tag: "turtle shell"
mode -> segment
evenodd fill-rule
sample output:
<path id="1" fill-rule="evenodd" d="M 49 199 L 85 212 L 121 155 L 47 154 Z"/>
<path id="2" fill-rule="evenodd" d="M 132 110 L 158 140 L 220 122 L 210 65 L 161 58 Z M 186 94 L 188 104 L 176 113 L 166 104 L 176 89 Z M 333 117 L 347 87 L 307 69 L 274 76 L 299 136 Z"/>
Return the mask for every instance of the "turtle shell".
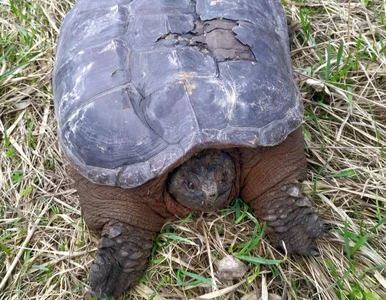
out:
<path id="1" fill-rule="evenodd" d="M 132 0 L 113 0 L 107 1 L 79 0 L 66 17 L 62 26 L 58 43 L 53 78 L 54 97 L 59 139 L 62 149 L 79 172 L 94 183 L 119 186 L 127 188 L 138 186 L 162 174 L 197 151 L 208 148 L 275 146 L 302 123 L 303 109 L 298 90 L 293 81 L 286 20 L 280 0 Z"/>

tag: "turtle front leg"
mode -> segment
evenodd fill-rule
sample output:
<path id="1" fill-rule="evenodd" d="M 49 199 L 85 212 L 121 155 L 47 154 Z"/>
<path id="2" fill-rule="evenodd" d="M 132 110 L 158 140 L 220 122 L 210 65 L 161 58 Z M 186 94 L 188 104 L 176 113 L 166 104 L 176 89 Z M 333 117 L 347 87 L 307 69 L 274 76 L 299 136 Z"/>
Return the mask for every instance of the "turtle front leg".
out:
<path id="1" fill-rule="evenodd" d="M 95 262 L 90 271 L 89 277 L 91 289 L 90 293 L 100 298 L 111 296 L 117 297 L 122 294 L 130 287 L 136 284 L 147 267 L 151 247 L 157 234 L 165 222 L 165 218 L 170 215 L 162 201 L 165 177 L 147 183 L 139 188 L 125 189 L 118 187 L 95 185 L 76 172 L 71 172 L 73 177 L 86 223 L 93 230 L 102 231 Z"/>
<path id="2" fill-rule="evenodd" d="M 151 249 L 156 236 L 155 232 L 138 228 L 137 227 L 114 221 L 111 221 L 104 226 L 98 248 L 97 256 L 93 266 L 91 267 L 89 277 L 91 289 L 90 293 L 100 298 L 107 296 L 118 296 L 122 294 L 131 286 L 137 283 L 147 267 Z"/>
<path id="3" fill-rule="evenodd" d="M 307 255 L 315 255 L 319 254 L 315 243 L 318 237 L 322 236 L 324 231 L 323 225 L 318 216 L 313 213 L 311 201 L 301 191 L 301 185 L 297 182 L 288 182 L 272 189 L 251 203 L 257 217 L 261 220 L 267 222 L 268 227 L 267 231 L 271 242 L 273 246 L 287 249 L 287 254 Z"/>
<path id="4" fill-rule="evenodd" d="M 309 255 L 319 254 L 316 248 L 316 239 L 324 234 L 323 222 L 313 212 L 310 200 L 302 193 L 301 184 L 306 174 L 306 162 L 304 152 L 302 131 L 298 129 L 287 137 L 283 143 L 274 147 L 263 148 L 260 153 L 254 154 L 247 151 L 244 155 L 251 156 L 242 160 L 248 162 L 244 169 L 244 186 L 241 192 L 242 198 L 252 206 L 257 217 L 261 220 L 267 222 L 269 238 L 273 246 L 283 248 L 283 241 L 288 254 Z"/>

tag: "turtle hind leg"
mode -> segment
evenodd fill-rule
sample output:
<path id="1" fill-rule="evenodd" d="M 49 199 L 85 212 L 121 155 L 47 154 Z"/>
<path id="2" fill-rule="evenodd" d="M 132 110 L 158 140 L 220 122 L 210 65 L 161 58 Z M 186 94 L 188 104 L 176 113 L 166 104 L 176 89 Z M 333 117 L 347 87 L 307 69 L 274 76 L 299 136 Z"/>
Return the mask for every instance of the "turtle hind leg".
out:
<path id="1" fill-rule="evenodd" d="M 111 221 L 104 226 L 101 239 L 98 246 L 97 256 L 93 266 L 91 267 L 89 278 L 91 289 L 90 293 L 99 298 L 103 298 L 109 296 L 118 296 L 122 294 L 131 286 L 137 283 L 147 267 L 151 249 L 157 233 L 147 230 L 141 229 L 137 227 L 114 221 Z"/>

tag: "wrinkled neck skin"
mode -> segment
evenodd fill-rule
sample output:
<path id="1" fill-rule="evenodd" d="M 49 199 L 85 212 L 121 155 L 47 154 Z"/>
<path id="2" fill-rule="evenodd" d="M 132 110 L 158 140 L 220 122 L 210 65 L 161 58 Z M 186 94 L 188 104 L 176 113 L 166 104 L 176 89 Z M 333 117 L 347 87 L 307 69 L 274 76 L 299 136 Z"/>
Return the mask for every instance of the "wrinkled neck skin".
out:
<path id="1" fill-rule="evenodd" d="M 234 166 L 234 177 L 233 181 L 228 197 L 215 205 L 215 207 L 210 207 L 203 205 L 192 205 L 188 206 L 182 204 L 175 199 L 168 190 L 168 181 L 166 181 L 164 193 L 164 200 L 168 211 L 172 214 L 181 217 L 183 217 L 190 213 L 194 212 L 198 213 L 203 212 L 208 212 L 217 210 L 227 206 L 240 192 L 240 173 L 240 152 L 236 149 L 225 149 L 223 150 L 207 150 L 210 151 L 218 151 L 225 152 L 230 157 L 233 162 Z M 206 183 L 204 183 L 203 190 L 206 188 Z"/>

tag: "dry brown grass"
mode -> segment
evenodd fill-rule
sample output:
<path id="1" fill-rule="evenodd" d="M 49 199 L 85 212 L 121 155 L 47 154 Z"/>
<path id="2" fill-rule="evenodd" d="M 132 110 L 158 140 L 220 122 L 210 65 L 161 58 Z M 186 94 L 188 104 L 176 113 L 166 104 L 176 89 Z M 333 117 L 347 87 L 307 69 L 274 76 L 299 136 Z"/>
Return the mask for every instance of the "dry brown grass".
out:
<path id="1" fill-rule="evenodd" d="M 238 246 L 252 239 L 255 222 L 249 213 L 236 225 L 236 206 L 219 213 L 193 217 L 168 223 L 158 239 L 158 245 L 151 266 L 140 284 L 126 295 L 126 299 L 164 299 L 258 299 L 256 292 L 262 292 L 263 299 L 268 299 L 268 293 L 283 299 L 386 299 L 386 231 L 385 226 L 386 208 L 386 55 L 385 2 L 380 0 L 323 1 L 285 1 L 288 15 L 300 24 L 300 30 L 295 37 L 293 48 L 294 65 L 306 108 L 304 129 L 309 167 L 308 178 L 304 185 L 306 192 L 315 200 L 318 212 L 332 227 L 331 232 L 319 242 L 320 257 L 291 259 L 284 257 L 273 249 L 265 239 L 251 252 L 251 256 L 285 260 L 277 265 L 250 265 L 244 280 L 222 283 L 216 276 L 216 262 L 227 254 L 239 252 Z M 83 221 L 76 194 L 65 171 L 66 162 L 57 143 L 50 81 L 55 43 L 61 22 L 71 3 L 65 0 L 8 1 L 0 0 L 0 132 L 1 136 L 0 171 L 0 299 L 82 299 L 86 297 L 87 274 L 95 253 L 98 235 L 89 232 Z M 187 272 L 197 274 L 210 280 L 194 285 Z M 16 4 L 13 12 L 10 3 Z"/>

